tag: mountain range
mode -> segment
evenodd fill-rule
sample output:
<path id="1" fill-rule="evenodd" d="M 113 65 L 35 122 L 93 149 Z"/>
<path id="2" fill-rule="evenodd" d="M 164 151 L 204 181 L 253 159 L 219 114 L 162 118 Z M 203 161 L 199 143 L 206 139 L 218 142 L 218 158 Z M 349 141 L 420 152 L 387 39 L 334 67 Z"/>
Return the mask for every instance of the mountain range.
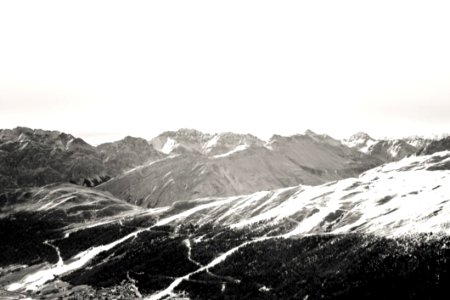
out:
<path id="1" fill-rule="evenodd" d="M 240 135 L 227 133 L 210 136 L 194 131 L 183 131 L 164 133 L 151 141 L 157 144 L 157 149 L 164 150 L 168 156 L 138 167 L 112 179 L 98 188 L 135 204 L 146 207 L 166 206 L 177 200 L 187 200 L 210 196 L 230 196 L 302 184 L 316 185 L 329 181 L 354 176 L 381 163 L 378 159 L 373 159 L 358 151 L 347 147 L 330 137 L 317 135 L 311 132 L 305 134 L 288 137 L 274 136 L 266 143 L 250 135 Z"/>
<path id="2" fill-rule="evenodd" d="M 68 134 L 22 128 L 0 131 L 2 190 L 0 197 L 0 298 L 12 299 L 268 299 L 437 299 L 450 292 L 450 226 L 448 222 L 450 211 L 450 138 L 437 139 L 412 138 L 397 140 L 375 140 L 363 132 L 343 141 L 309 131 L 289 137 L 275 135 L 267 142 L 254 136 L 228 133 L 211 135 L 192 130 L 166 132 L 151 140 L 128 137 L 123 140 L 94 147 Z"/>
<path id="3" fill-rule="evenodd" d="M 407 140 L 375 140 L 366 134 L 359 133 L 347 140 L 341 141 L 309 131 L 302 134 L 286 137 L 275 135 L 267 142 L 249 134 L 220 133 L 212 135 L 189 129 L 165 132 L 148 141 L 142 138 L 128 137 L 118 141 L 99 145 L 95 147 L 69 134 L 19 127 L 12 130 L 0 130 L 0 188 L 11 188 L 38 186 L 58 182 L 70 182 L 90 187 L 96 186 L 132 203 L 147 207 L 165 206 L 179 200 L 186 200 L 209 196 L 230 196 L 302 184 L 315 185 L 330 181 L 356 176 L 364 171 L 386 162 L 395 161 L 417 152 L 431 141 L 422 139 Z"/>

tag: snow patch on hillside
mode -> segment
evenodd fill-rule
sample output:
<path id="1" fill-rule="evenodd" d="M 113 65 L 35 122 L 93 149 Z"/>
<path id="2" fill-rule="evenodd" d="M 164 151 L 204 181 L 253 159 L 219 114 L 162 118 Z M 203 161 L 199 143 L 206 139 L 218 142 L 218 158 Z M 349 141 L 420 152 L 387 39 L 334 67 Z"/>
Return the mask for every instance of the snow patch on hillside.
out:
<path id="1" fill-rule="evenodd" d="M 250 147 L 246 144 L 242 145 L 238 145 L 237 147 L 230 151 L 226 153 L 218 155 L 213 156 L 213 158 L 220 158 L 229 156 L 241 151 L 243 151 L 249 148 Z"/>
<path id="2" fill-rule="evenodd" d="M 377 143 L 377 141 L 373 140 L 368 140 L 364 147 L 360 148 L 359 151 L 363 153 L 369 153 L 371 147 Z"/>
<path id="3" fill-rule="evenodd" d="M 207 153 L 212 150 L 210 149 L 216 146 L 220 138 L 220 135 L 218 134 L 216 134 L 209 140 L 204 144 L 203 148 Z"/>
<path id="4" fill-rule="evenodd" d="M 168 137 L 166 142 L 162 148 L 161 151 L 162 152 L 166 154 L 167 154 L 171 153 L 176 146 L 177 146 L 177 142 L 173 139 L 169 137 Z"/>

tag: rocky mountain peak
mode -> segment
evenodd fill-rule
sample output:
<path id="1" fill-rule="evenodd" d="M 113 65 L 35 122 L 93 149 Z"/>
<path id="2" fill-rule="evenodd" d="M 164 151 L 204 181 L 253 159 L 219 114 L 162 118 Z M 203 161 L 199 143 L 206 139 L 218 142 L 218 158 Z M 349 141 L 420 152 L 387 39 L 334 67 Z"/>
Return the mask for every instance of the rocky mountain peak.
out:
<path id="1" fill-rule="evenodd" d="M 51 131 L 39 129 L 33 129 L 25 127 L 17 127 L 11 130 L 10 129 L 0 130 L 0 139 L 9 143 L 14 142 L 20 143 L 23 147 L 25 145 L 29 146 L 33 145 L 41 147 L 49 147 L 53 149 L 57 149 L 63 151 L 75 151 L 76 149 L 83 148 L 91 152 L 94 148 L 82 139 L 59 131 Z"/>
<path id="2" fill-rule="evenodd" d="M 190 128 L 181 128 L 175 132 L 175 135 L 180 136 L 202 136 L 206 135 L 206 134 L 198 130 Z"/>
<path id="3" fill-rule="evenodd" d="M 370 140 L 374 141 L 376 139 L 374 139 L 368 134 L 364 132 L 358 132 L 354 134 L 347 140 L 350 141 L 356 141 L 360 140 L 365 141 Z"/>
<path id="4" fill-rule="evenodd" d="M 190 140 L 203 140 L 208 138 L 212 135 L 193 129 L 187 128 L 182 128 L 176 131 L 167 131 L 159 135 L 158 137 L 170 137 L 175 139 Z"/>
<path id="5" fill-rule="evenodd" d="M 155 149 L 166 154 L 175 153 L 181 154 L 182 153 L 201 153 L 202 145 L 210 139 L 212 135 L 203 133 L 199 130 L 183 128 L 176 131 L 168 131 L 164 132 L 151 140 L 150 142 Z"/>
<path id="6" fill-rule="evenodd" d="M 203 145 L 202 149 L 202 153 L 208 155 L 221 155 L 227 153 L 236 149 L 239 147 L 243 147 L 247 148 L 253 146 L 263 146 L 264 142 L 255 136 L 250 134 L 240 134 L 228 132 L 224 133 L 216 134 Z"/>
<path id="7" fill-rule="evenodd" d="M 319 134 L 318 134 L 313 131 L 309 129 L 307 129 L 304 133 L 304 135 L 315 137 L 315 136 L 319 136 Z"/>

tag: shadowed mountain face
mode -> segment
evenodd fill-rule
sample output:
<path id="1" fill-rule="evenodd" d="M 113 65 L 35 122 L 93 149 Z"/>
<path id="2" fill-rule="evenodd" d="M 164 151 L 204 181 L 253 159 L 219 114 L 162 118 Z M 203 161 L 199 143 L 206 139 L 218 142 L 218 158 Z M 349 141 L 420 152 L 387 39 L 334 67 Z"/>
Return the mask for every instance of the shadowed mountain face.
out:
<path id="1" fill-rule="evenodd" d="M 383 141 L 378 141 L 377 143 L 370 147 L 369 151 L 371 156 L 379 159 L 386 162 L 397 161 L 403 158 L 416 153 L 420 149 L 413 146 L 402 140 L 385 140 Z"/>
<path id="2" fill-rule="evenodd" d="M 93 147 L 82 140 L 71 135 L 56 131 L 34 130 L 27 128 L 19 127 L 12 130 L 0 130 L 0 189 L 10 188 L 40 186 L 56 182 L 71 182 L 91 187 L 99 184 L 127 170 L 150 160 L 159 159 L 165 155 L 157 151 L 143 139 L 128 137 L 122 140 Z"/>
<path id="3" fill-rule="evenodd" d="M 207 198 L 176 202 L 169 207 L 149 210 L 134 206 L 102 192 L 73 185 L 55 185 L 7 193 L 0 196 L 2 239 L 0 261 L 0 293 L 46 299 L 62 297 L 119 297 L 143 299 L 169 299 L 184 297 L 195 299 L 355 299 L 379 299 L 383 297 L 398 299 L 439 299 L 442 293 L 449 293 L 450 244 L 448 220 L 450 183 L 450 151 L 444 151 L 425 156 L 413 156 L 366 171 L 359 176 L 315 186 L 300 186 L 229 197 Z"/>
<path id="4" fill-rule="evenodd" d="M 123 139 L 115 142 L 102 144 L 96 147 L 99 152 L 104 165 L 110 175 L 115 176 L 120 174 L 124 171 L 143 164 L 149 161 L 157 160 L 163 158 L 164 154 L 156 150 L 144 139 L 127 136 Z"/>
<path id="5" fill-rule="evenodd" d="M 82 183 L 83 179 L 106 176 L 106 171 L 98 154 L 95 148 L 81 140 L 70 135 L 54 131 L 34 130 L 20 127 L 12 130 L 0 130 L 0 187 L 5 188 L 12 187 L 35 186 L 39 186 L 54 182 L 63 182 L 74 181 Z"/>
<path id="6" fill-rule="evenodd" d="M 131 203 L 145 207 L 167 206 L 178 200 L 186 200 L 211 196 L 230 196 L 302 184 L 315 185 L 330 181 L 359 175 L 364 171 L 380 164 L 380 161 L 343 145 L 330 137 L 309 132 L 304 135 L 298 135 L 290 137 L 275 136 L 266 144 L 252 136 L 227 134 L 211 136 L 209 140 L 197 132 L 190 138 L 186 137 L 186 132 L 182 130 L 183 139 L 175 140 L 177 134 L 170 133 L 173 139 L 165 142 L 174 145 L 179 145 L 184 149 L 202 149 L 203 153 L 196 151 L 185 152 L 177 155 L 172 153 L 178 148 L 174 147 L 169 157 L 141 166 L 97 187 L 102 190 L 109 191 L 114 195 Z M 189 145 L 183 144 L 183 140 L 189 140 Z M 202 144 L 196 144 L 199 136 Z"/>
<path id="7" fill-rule="evenodd" d="M 450 150 L 450 137 L 445 137 L 445 138 L 431 142 L 422 149 L 420 150 L 418 154 L 421 155 L 429 155 L 438 152 L 443 151 Z"/>

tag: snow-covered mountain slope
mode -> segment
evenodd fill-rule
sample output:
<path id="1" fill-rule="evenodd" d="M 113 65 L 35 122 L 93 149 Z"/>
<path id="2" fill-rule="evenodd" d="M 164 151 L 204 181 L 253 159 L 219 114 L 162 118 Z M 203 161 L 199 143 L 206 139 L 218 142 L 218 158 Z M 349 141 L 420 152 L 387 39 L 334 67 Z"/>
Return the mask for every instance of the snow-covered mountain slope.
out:
<path id="1" fill-rule="evenodd" d="M 62 220 L 71 226 L 77 223 L 97 222 L 104 219 L 124 213 L 134 213 L 141 209 L 116 198 L 109 194 L 100 192 L 93 189 L 71 184 L 51 184 L 43 187 L 35 188 L 18 189 L 0 194 L 0 216 L 3 217 L 13 214 L 26 213 L 41 213 L 45 215 L 45 218 Z"/>
<path id="2" fill-rule="evenodd" d="M 274 136 L 269 143 L 263 145 L 259 143 L 239 145 L 227 152 L 210 156 L 194 153 L 186 153 L 178 156 L 174 155 L 139 167 L 97 187 L 134 204 L 146 207 L 166 206 L 178 200 L 186 200 L 212 196 L 230 196 L 303 184 L 315 185 L 330 181 L 358 175 L 362 172 L 380 164 L 380 162 L 345 146 L 339 142 L 326 136 L 314 135 L 310 134 L 306 135 L 298 135 L 290 137 Z M 241 142 L 232 136 L 231 141 Z"/>
<path id="3" fill-rule="evenodd" d="M 263 226 L 288 223 L 298 224 L 289 235 L 321 233 L 346 233 L 350 232 L 371 233 L 387 236 L 393 236 L 421 232 L 439 232 L 450 233 L 448 218 L 450 211 L 450 152 L 446 151 L 427 156 L 414 156 L 375 168 L 364 173 L 357 178 L 351 178 L 317 186 L 300 186 L 270 191 L 264 191 L 249 195 L 215 199 L 211 198 L 199 199 L 176 204 L 166 214 L 179 210 L 179 207 L 193 207 L 197 212 L 188 215 L 187 219 L 178 219 L 179 222 L 202 224 L 211 223 L 218 225 L 228 225 L 234 228 L 241 228 L 247 226 Z M 205 209 L 198 209 L 203 205 Z"/>

